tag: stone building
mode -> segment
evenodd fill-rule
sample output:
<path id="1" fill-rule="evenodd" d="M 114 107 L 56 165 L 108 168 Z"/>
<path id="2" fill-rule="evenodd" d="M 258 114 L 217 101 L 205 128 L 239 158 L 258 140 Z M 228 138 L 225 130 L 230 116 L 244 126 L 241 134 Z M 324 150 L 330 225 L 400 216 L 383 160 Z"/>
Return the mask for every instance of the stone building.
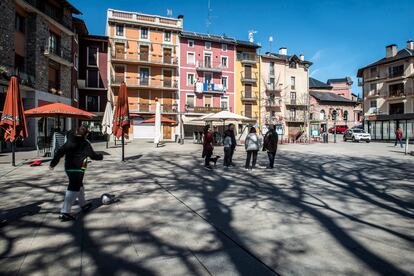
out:
<path id="1" fill-rule="evenodd" d="M 262 126 L 275 123 L 277 132 L 285 137 L 291 137 L 295 135 L 302 129 L 307 127 L 307 123 L 309 100 L 309 89 L 308 85 L 309 71 L 309 67 L 313 64 L 305 59 L 303 55 L 288 55 L 287 48 L 283 47 L 279 49 L 279 53 L 266 53 L 260 57 L 260 64 L 261 114 Z"/>
<path id="2" fill-rule="evenodd" d="M 357 76 L 360 78 L 358 84 L 362 87 L 363 95 L 364 127 L 371 135 L 372 139 L 381 140 L 391 140 L 395 139 L 395 130 L 399 127 L 403 128 L 404 137 L 409 137 L 414 140 L 414 41 L 408 40 L 405 48 L 398 50 L 397 45 L 394 44 L 386 46 L 385 57 L 358 70 Z"/>
<path id="3" fill-rule="evenodd" d="M 4 107 L 1 100 L 5 98 L 9 75 L 18 74 L 20 81 L 24 107 L 28 109 L 55 102 L 61 102 L 71 105 L 77 100 L 74 89 L 76 82 L 74 78 L 76 74 L 73 69 L 76 32 L 73 31 L 72 14 L 81 14 L 78 10 L 67 1 L 61 0 L 47 0 L 43 1 L 27 0 L 1 0 L 0 7 L 2 14 L 0 21 L 0 108 Z M 54 118 L 43 119 L 35 119 L 29 118 L 28 123 L 29 138 L 22 142 L 24 146 L 34 147 L 39 136 L 51 136 L 51 132 L 58 124 Z M 61 119 L 60 125 L 62 130 L 71 128 L 73 124 L 72 119 Z"/>
<path id="4" fill-rule="evenodd" d="M 345 78 L 335 79 L 330 79 L 325 83 L 313 78 L 309 78 L 310 102 L 309 117 L 310 121 L 311 135 L 318 136 L 321 128 L 323 128 L 325 132 L 334 125 L 334 118 L 333 114 L 336 110 L 336 125 L 346 125 L 350 128 L 361 123 L 361 115 L 360 104 L 357 96 L 352 94 L 352 80 L 348 77 Z"/>

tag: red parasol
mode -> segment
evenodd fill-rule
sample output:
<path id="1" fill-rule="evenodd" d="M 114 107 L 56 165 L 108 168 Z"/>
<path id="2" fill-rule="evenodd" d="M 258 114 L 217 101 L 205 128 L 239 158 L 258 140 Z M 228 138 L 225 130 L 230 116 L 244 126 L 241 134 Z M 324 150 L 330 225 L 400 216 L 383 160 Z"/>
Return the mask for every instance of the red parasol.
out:
<path id="1" fill-rule="evenodd" d="M 53 103 L 31 109 L 26 111 L 25 114 L 29 117 L 66 117 L 82 119 L 88 119 L 97 116 L 91 113 L 71 106 L 61 103 Z"/>
<path id="2" fill-rule="evenodd" d="M 164 117 L 161 116 L 161 123 L 171 124 L 175 124 L 178 123 L 174 120 Z M 152 117 L 148 119 L 141 122 L 142 123 L 155 123 L 155 117 Z"/>
<path id="3" fill-rule="evenodd" d="M 6 96 L 5 103 L 2 114 L 0 120 L 0 125 L 5 131 L 4 137 L 6 141 L 12 142 L 12 161 L 13 167 L 15 164 L 15 150 L 14 145 L 16 138 L 21 138 L 23 139 L 28 137 L 27 127 L 26 122 L 24 111 L 23 103 L 20 92 L 19 85 L 17 77 L 11 77 L 8 89 Z"/>
<path id="4" fill-rule="evenodd" d="M 122 137 L 122 161 L 124 161 L 124 135 L 128 136 L 129 129 L 130 125 L 130 118 L 129 111 L 128 96 L 126 84 L 122 83 L 119 90 L 117 99 L 116 104 L 113 123 L 113 127 L 112 131 L 114 135 L 118 138 Z"/>

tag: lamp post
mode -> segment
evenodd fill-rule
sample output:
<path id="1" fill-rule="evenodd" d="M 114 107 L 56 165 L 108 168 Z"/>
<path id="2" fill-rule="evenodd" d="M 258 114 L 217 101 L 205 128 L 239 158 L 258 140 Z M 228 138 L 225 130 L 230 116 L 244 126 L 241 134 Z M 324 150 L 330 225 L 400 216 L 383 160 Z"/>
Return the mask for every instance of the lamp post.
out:
<path id="1" fill-rule="evenodd" d="M 335 109 L 332 113 L 332 114 L 334 121 L 334 143 L 336 143 L 336 132 L 337 134 L 336 128 L 337 112 Z"/>

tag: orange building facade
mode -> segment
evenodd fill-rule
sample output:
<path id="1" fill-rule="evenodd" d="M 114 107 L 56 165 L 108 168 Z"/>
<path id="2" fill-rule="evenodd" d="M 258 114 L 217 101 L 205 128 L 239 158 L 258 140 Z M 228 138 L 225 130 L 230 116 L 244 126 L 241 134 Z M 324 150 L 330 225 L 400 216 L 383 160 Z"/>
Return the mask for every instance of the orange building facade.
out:
<path id="1" fill-rule="evenodd" d="M 177 114 L 179 97 L 178 93 L 179 83 L 178 69 L 179 63 L 179 32 L 182 31 L 183 17 L 173 18 L 114 10 L 109 9 L 107 13 L 107 27 L 106 31 L 109 38 L 109 62 L 108 71 L 110 86 L 115 97 L 121 83 L 125 82 L 128 88 L 129 106 L 132 119 L 132 127 L 130 131 L 130 138 L 145 138 L 150 139 L 154 137 L 154 126 L 150 124 L 143 124 L 142 121 L 155 115 L 156 100 L 161 103 L 161 116 L 178 121 Z M 163 140 L 174 140 L 177 129 L 174 125 L 163 125 Z"/>

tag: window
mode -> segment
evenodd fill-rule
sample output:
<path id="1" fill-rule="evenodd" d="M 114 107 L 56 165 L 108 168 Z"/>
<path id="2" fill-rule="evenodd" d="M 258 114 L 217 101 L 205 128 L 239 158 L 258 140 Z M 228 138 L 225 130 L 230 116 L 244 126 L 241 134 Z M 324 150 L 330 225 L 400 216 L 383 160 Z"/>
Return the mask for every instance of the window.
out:
<path id="1" fill-rule="evenodd" d="M 53 53 L 57 55 L 60 55 L 59 51 L 60 45 L 60 39 L 58 35 L 52 32 L 50 32 L 49 35 L 49 49 L 48 47 L 49 52 Z"/>
<path id="2" fill-rule="evenodd" d="M 194 108 L 195 104 L 195 99 L 194 95 L 191 95 L 187 94 L 186 97 L 186 104 L 188 108 Z"/>
<path id="3" fill-rule="evenodd" d="M 98 88 L 99 86 L 99 71 L 97 70 L 87 70 L 87 87 Z"/>
<path id="4" fill-rule="evenodd" d="M 348 111 L 345 110 L 343 114 L 343 117 L 344 121 L 348 121 Z"/>
<path id="5" fill-rule="evenodd" d="M 295 77 L 291 77 L 291 90 L 295 90 Z"/>
<path id="6" fill-rule="evenodd" d="M 290 110 L 290 117 L 291 119 L 295 119 L 296 117 L 296 109 L 294 108 Z"/>
<path id="7" fill-rule="evenodd" d="M 187 52 L 187 64 L 195 64 L 195 54 L 190 52 Z"/>
<path id="8" fill-rule="evenodd" d="M 149 68 L 140 68 L 140 85 L 149 85 Z"/>
<path id="9" fill-rule="evenodd" d="M 290 96 L 291 101 L 296 101 L 296 92 L 292 92 L 291 91 Z"/>
<path id="10" fill-rule="evenodd" d="M 220 99 L 220 106 L 222 110 L 228 110 L 228 97 L 222 96 Z"/>
<path id="11" fill-rule="evenodd" d="M 74 58 L 73 56 L 74 64 L 74 69 L 76 69 L 77 71 L 79 63 L 79 62 L 77 53 L 74 53 Z"/>
<path id="12" fill-rule="evenodd" d="M 205 42 L 205 49 L 210 50 L 211 48 L 211 42 Z"/>
<path id="13" fill-rule="evenodd" d="M 74 84 L 73 89 L 73 99 L 76 101 L 78 101 L 79 97 L 79 93 L 78 89 Z"/>
<path id="14" fill-rule="evenodd" d="M 148 28 L 146 28 L 142 27 L 141 30 L 141 39 L 148 39 Z"/>
<path id="15" fill-rule="evenodd" d="M 376 94 L 377 90 L 377 85 L 375 83 L 371 83 L 373 84 L 370 84 L 370 93 L 372 94 Z"/>
<path id="16" fill-rule="evenodd" d="M 88 46 L 88 66 L 97 66 L 98 58 L 98 49 L 96 48 L 91 47 L 90 49 Z"/>
<path id="17" fill-rule="evenodd" d="M 377 67 L 374 67 L 370 68 L 370 77 L 373 78 L 377 77 Z"/>
<path id="18" fill-rule="evenodd" d="M 222 44 L 222 51 L 226 52 L 227 50 L 227 44 Z"/>
<path id="19" fill-rule="evenodd" d="M 204 73 L 204 77 L 205 81 L 203 82 L 207 83 L 211 83 L 212 82 L 213 74 L 211 73 Z"/>
<path id="20" fill-rule="evenodd" d="M 270 62 L 269 65 L 269 75 L 273 76 L 274 74 L 274 64 L 275 66 L 274 62 Z"/>
<path id="21" fill-rule="evenodd" d="M 404 95 L 404 83 L 399 83 L 395 84 L 389 85 L 389 96 L 393 97 L 397 96 L 401 96 Z"/>
<path id="22" fill-rule="evenodd" d="M 99 111 L 100 97 L 98 96 L 93 96 L 87 95 L 86 98 L 86 110 L 89 111 L 93 112 L 97 112 Z"/>
<path id="23" fill-rule="evenodd" d="M 194 46 L 194 41 L 192 40 L 188 40 L 188 46 L 189 48 L 193 48 Z"/>
<path id="24" fill-rule="evenodd" d="M 187 75 L 187 86 L 190 86 L 194 84 L 194 74 L 190 73 L 188 74 Z"/>
<path id="25" fill-rule="evenodd" d="M 221 66 L 224 68 L 228 68 L 228 57 L 221 57 Z"/>
<path id="26" fill-rule="evenodd" d="M 60 65 L 57 63 L 51 61 L 49 62 L 48 75 L 48 87 L 50 92 L 55 93 L 60 89 Z"/>
<path id="27" fill-rule="evenodd" d="M 377 108 L 377 100 L 374 100 L 370 101 L 370 107 L 373 108 Z"/>
<path id="28" fill-rule="evenodd" d="M 270 87 L 268 88 L 273 89 L 274 89 L 275 81 L 276 80 L 272 77 L 273 78 L 269 78 L 269 85 Z"/>
<path id="29" fill-rule="evenodd" d="M 205 53 L 204 56 L 204 67 L 207 68 L 212 68 L 212 59 L 211 54 L 207 53 Z"/>
<path id="30" fill-rule="evenodd" d="M 171 38 L 172 34 L 171 31 L 165 31 L 164 34 L 164 41 L 169 42 L 171 42 Z"/>
<path id="31" fill-rule="evenodd" d="M 289 68 L 293 68 L 296 69 L 297 67 L 297 66 L 296 62 L 292 62 L 289 64 Z"/>
<path id="32" fill-rule="evenodd" d="M 398 66 L 389 67 L 388 69 L 389 73 L 389 77 L 391 78 L 401 76 L 404 74 L 404 65 L 400 65 Z"/>
<path id="33" fill-rule="evenodd" d="M 322 109 L 320 112 L 320 120 L 324 120 L 326 119 L 325 115 L 326 117 L 325 113 L 324 109 L 323 111 Z"/>
<path id="34" fill-rule="evenodd" d="M 25 59 L 24 57 L 17 54 L 15 54 L 15 68 L 14 66 L 16 73 L 25 72 Z"/>
<path id="35" fill-rule="evenodd" d="M 124 25 L 116 25 L 116 36 L 124 36 Z"/>
<path id="36" fill-rule="evenodd" d="M 208 95 L 204 96 L 204 106 L 207 107 L 211 107 L 212 105 L 212 96 L 206 96 Z"/>
<path id="37" fill-rule="evenodd" d="M 221 80 L 222 86 L 223 84 L 223 89 L 227 89 L 228 87 L 228 77 L 222 77 Z"/>
<path id="38" fill-rule="evenodd" d="M 22 16 L 16 13 L 15 16 L 15 30 L 20 32 L 25 33 L 25 18 Z"/>

